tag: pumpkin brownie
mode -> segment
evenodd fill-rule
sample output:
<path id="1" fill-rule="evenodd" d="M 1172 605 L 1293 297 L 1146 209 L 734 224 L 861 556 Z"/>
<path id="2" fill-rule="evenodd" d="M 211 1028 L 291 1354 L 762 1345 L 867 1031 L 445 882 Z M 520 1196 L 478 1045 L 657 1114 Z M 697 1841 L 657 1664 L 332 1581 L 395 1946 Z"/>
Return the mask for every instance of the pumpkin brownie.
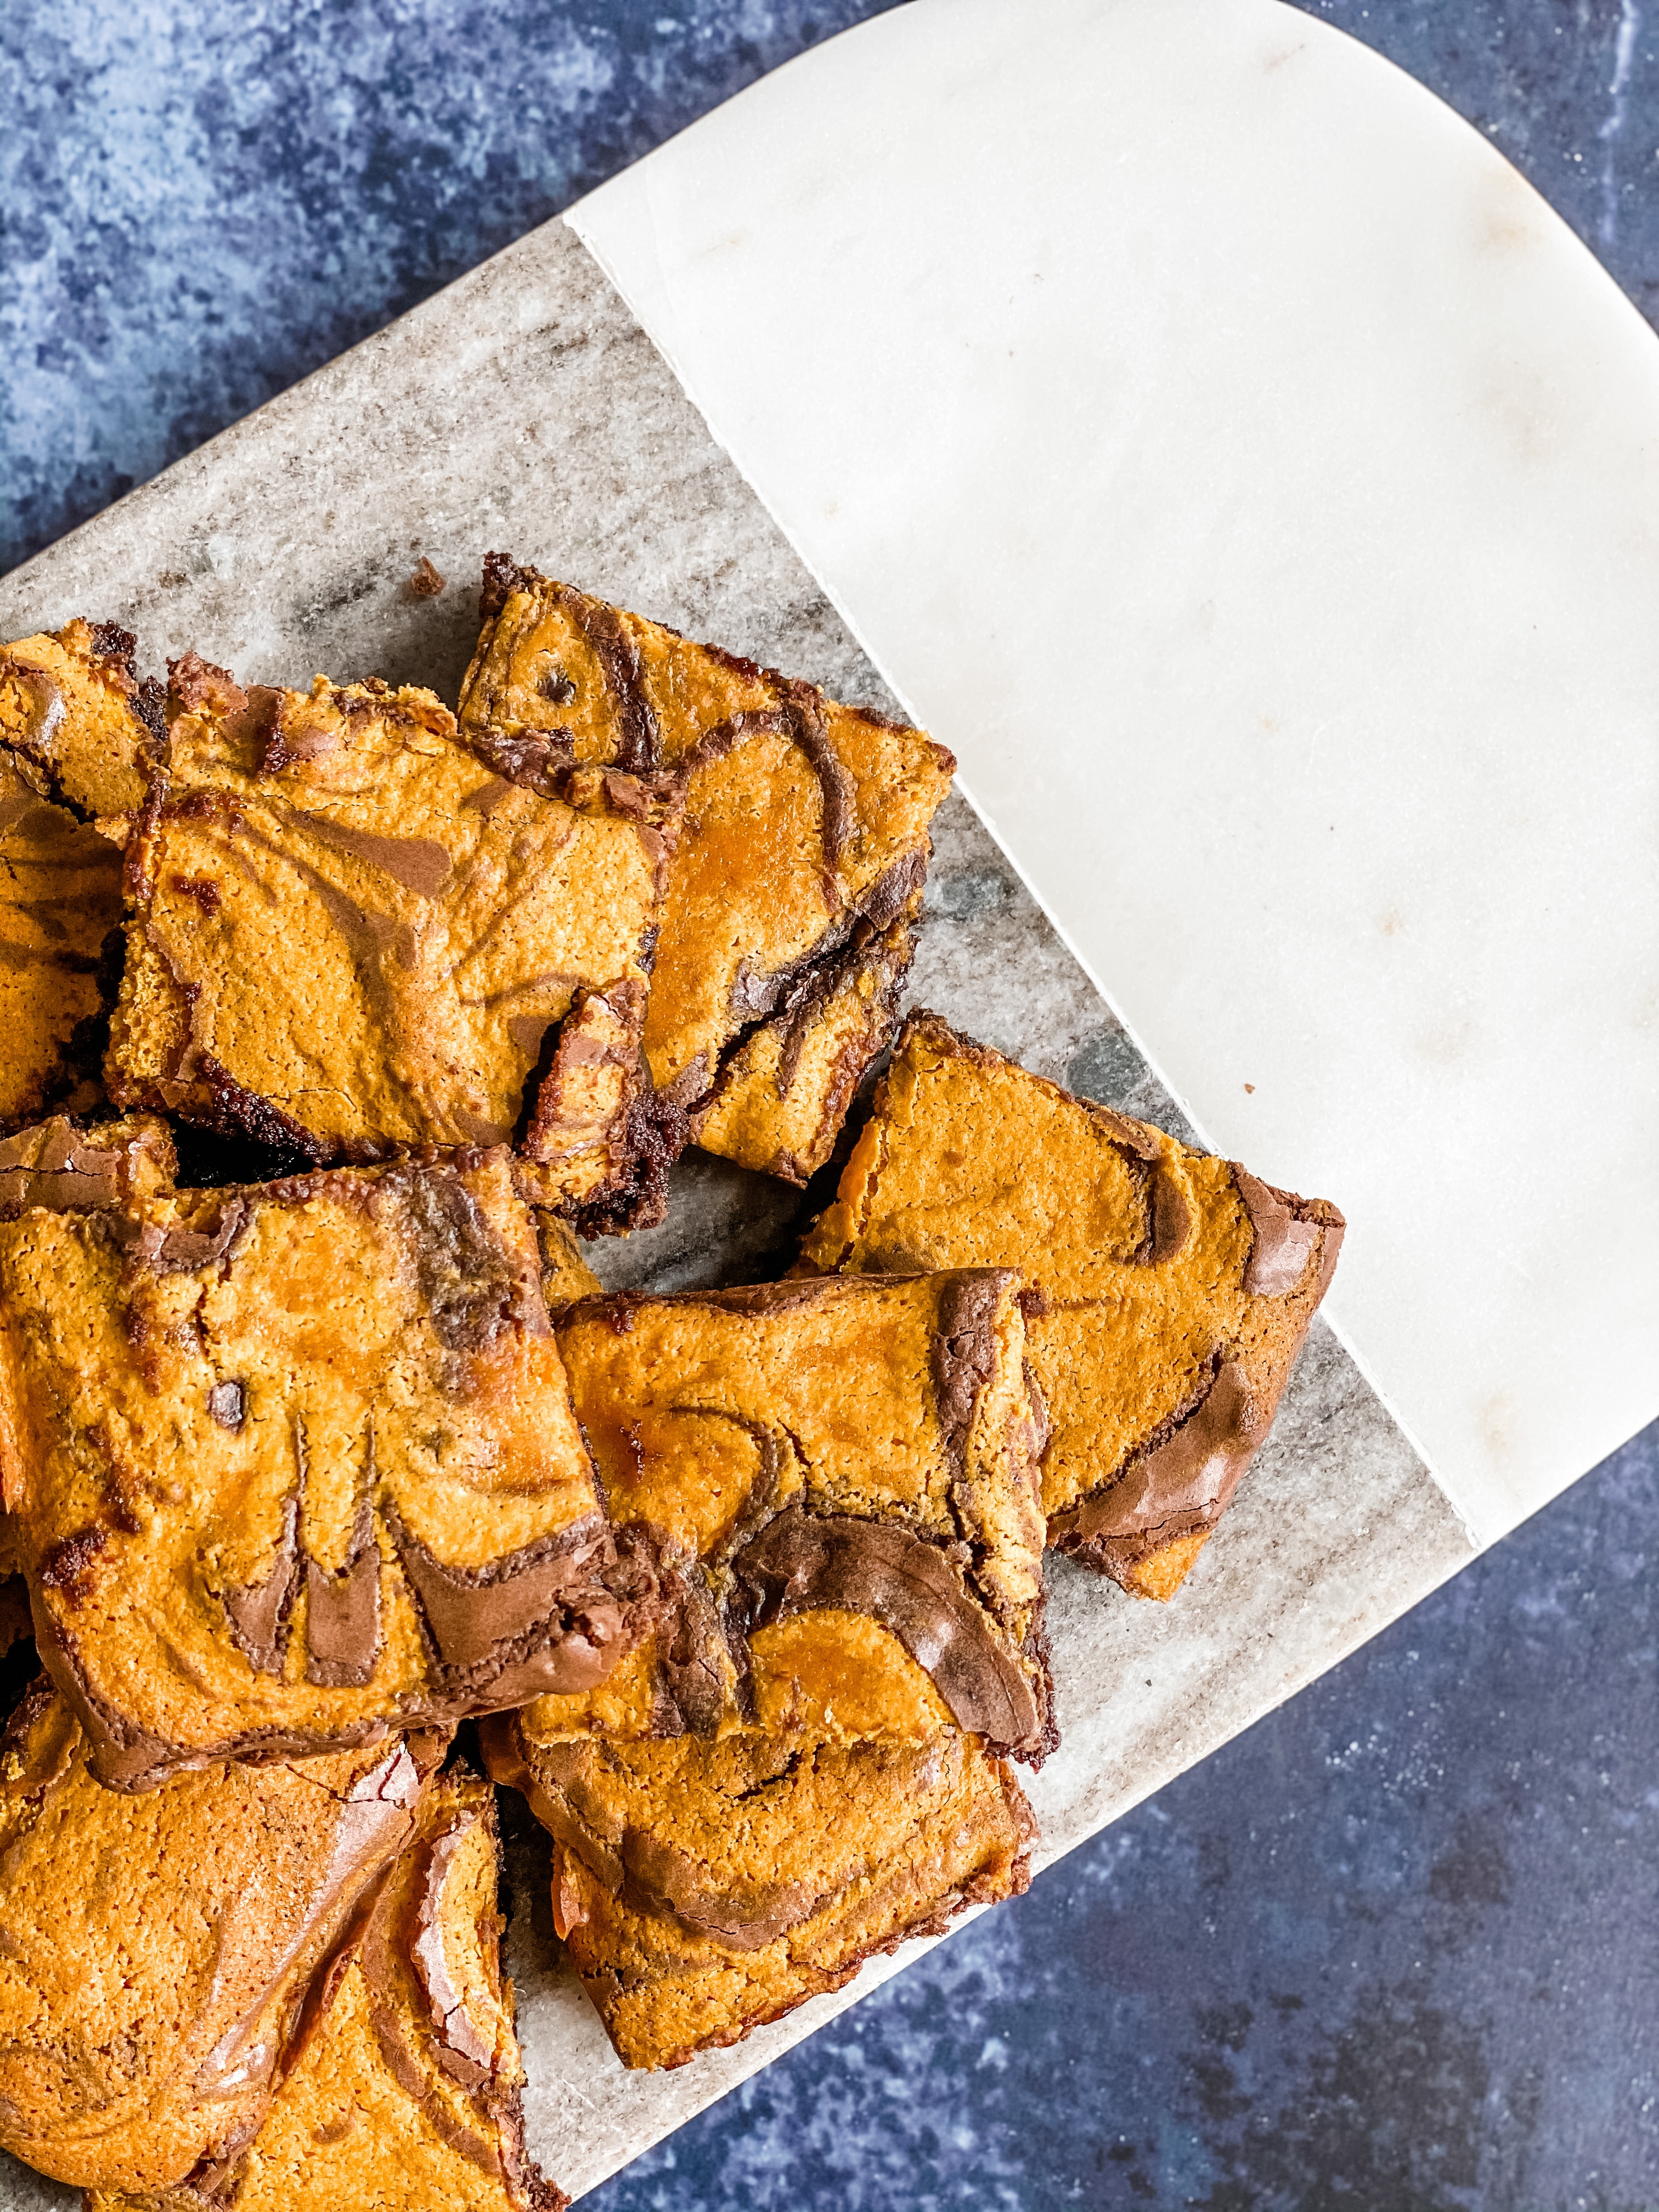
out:
<path id="1" fill-rule="evenodd" d="M 0 1019 L 8 1045 L 0 1062 L 0 1134 L 58 1107 L 81 1113 L 100 1103 L 108 1019 L 120 975 L 121 860 L 118 846 L 94 826 L 94 817 L 123 817 L 140 804 L 163 741 L 159 686 L 137 682 L 130 633 L 76 620 L 55 635 L 41 634 L 0 648 Z"/>
<path id="2" fill-rule="evenodd" d="M 86 2188 L 155 2191 L 198 2178 L 240 2150 L 262 2121 L 283 2049 L 309 1987 L 362 1899 L 415 1834 L 416 1813 L 443 1741 L 430 1735 L 302 1762 L 281 1759 L 180 1776 L 139 1798 L 105 1790 L 93 1775 L 87 1740 L 70 1705 L 43 1681 L 27 1693 L 0 1743 L 0 2143 L 46 2173 Z"/>
<path id="3" fill-rule="evenodd" d="M 197 2212 L 206 2203 L 220 2212 L 562 2212 L 568 2199 L 542 2178 L 525 2149 L 521 2095 L 525 2075 L 514 2031 L 513 1990 L 501 1975 L 496 1899 L 500 1863 L 493 1790 L 461 1768 L 435 1780 L 422 1808 L 418 1833 L 314 1989 L 264 2123 L 242 2155 L 179 2192 L 88 2195 L 86 2212 Z"/>
<path id="4" fill-rule="evenodd" d="M 41 793 L 29 769 L 0 750 L 0 1016 L 8 1045 L 0 1060 L 0 1132 L 16 1128 L 58 1107 L 76 1114 L 96 1107 L 103 1099 L 102 1066 L 109 1014 L 121 970 L 122 854 L 104 836 Z"/>
<path id="5" fill-rule="evenodd" d="M 486 1752 L 496 1779 L 519 1787 L 552 1836 L 554 1922 L 623 2063 L 635 2067 L 675 2067 L 704 2049 L 730 2044 L 815 1995 L 842 1986 L 866 1959 L 913 1937 L 941 1933 L 957 1911 L 1024 1891 L 1036 1823 L 1009 1767 L 975 1735 L 945 1726 L 921 1742 L 875 1739 L 835 1742 L 743 1729 L 712 1742 L 690 1735 L 665 1742 L 537 1738 L 532 1713 L 498 1716 L 483 1724 Z"/>
<path id="6" fill-rule="evenodd" d="M 427 1146 L 515 1144 L 527 1189 L 600 1233 L 657 1217 L 663 1201 L 664 1152 L 641 1044 L 659 915 L 682 794 L 674 779 L 479 757 L 431 693 L 317 680 L 310 694 L 241 685 L 192 655 L 173 665 L 168 702 L 170 757 L 129 848 L 127 954 L 106 1070 L 112 1097 L 261 1141 L 303 1162 L 373 1161 Z"/>
<path id="7" fill-rule="evenodd" d="M 36 635 L 0 647 L 0 748 L 32 775 L 38 788 L 82 821 L 131 816 L 143 806 L 149 778 L 165 757 L 164 693 L 155 679 L 137 679 L 134 635 L 112 624 L 75 619 L 57 633 Z"/>
<path id="8" fill-rule="evenodd" d="M 803 1267 L 852 1276 L 988 1264 L 1018 1267 L 1026 1275 L 1027 1354 L 1049 1425 L 1042 1480 L 1050 1542 L 1141 1595 L 1166 1599 L 1182 1580 L 1267 1435 L 1298 1349 L 1335 1268 L 1345 1224 L 1334 1205 L 1272 1188 L 1237 1164 L 1206 1155 L 1146 1125 L 1073 1096 L 953 1031 L 933 1014 L 911 1016 L 832 1203 L 806 1236 Z"/>
<path id="9" fill-rule="evenodd" d="M 461 695 L 461 722 L 498 757 L 685 771 L 689 784 L 685 824 L 670 881 L 644 1042 L 656 1088 L 685 1109 L 696 1142 L 740 1164 L 802 1183 L 828 1158 L 861 1075 L 891 1036 L 931 847 L 929 824 L 954 773 L 953 757 L 924 734 L 597 599 L 495 554 L 485 560 L 482 635 Z"/>
<path id="10" fill-rule="evenodd" d="M 571 1307 L 556 1323 L 576 1405 L 624 1545 L 649 1560 L 661 1610 L 652 1632 L 592 1692 L 544 1696 L 483 1728 L 494 1776 L 522 1790 L 553 1837 L 555 1921 L 623 2059 L 632 2066 L 675 2065 L 848 1980 L 867 1956 L 944 1926 L 956 1911 L 1022 1890 L 1035 1824 L 1001 1751 L 1037 1762 L 1054 1741 L 1042 1620 L 1042 1528 L 1017 1274 L 985 1269 L 902 1281 L 788 1284 L 668 1297 L 614 1297 Z"/>
<path id="11" fill-rule="evenodd" d="M 901 1281 L 800 1282 L 657 1297 L 626 1294 L 572 1306 L 556 1326 L 578 1417 L 623 1547 L 647 1564 L 659 1593 L 655 1625 L 611 1678 L 591 1691 L 538 1700 L 534 1732 L 718 1736 L 738 1726 L 837 1741 L 873 1735 L 922 1741 L 954 1725 L 983 1735 L 993 1749 L 1038 1763 L 1054 1741 L 1042 1626 L 1042 1524 L 1036 1479 L 1036 1437 L 1024 1378 L 1018 1276 L 984 1268 Z"/>
<path id="12" fill-rule="evenodd" d="M 537 1238 L 504 1148 L 234 1188 L 161 1194 L 91 1212 L 33 1209 L 0 1226 L 0 1478 L 31 1591 L 40 1656 L 86 1727 L 96 1773 L 114 1787 L 144 1788 L 171 1769 L 259 1751 L 319 1751 L 603 1680 L 629 1634 L 614 1549 L 539 1289 Z"/>

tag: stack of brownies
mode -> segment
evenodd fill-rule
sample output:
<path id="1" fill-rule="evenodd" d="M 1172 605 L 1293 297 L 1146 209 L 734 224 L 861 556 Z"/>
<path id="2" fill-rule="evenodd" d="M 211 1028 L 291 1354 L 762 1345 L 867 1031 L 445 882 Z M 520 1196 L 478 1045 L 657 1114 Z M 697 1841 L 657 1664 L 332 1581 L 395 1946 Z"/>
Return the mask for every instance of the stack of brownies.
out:
<path id="1" fill-rule="evenodd" d="M 1261 1441 L 1339 1251 L 1341 1216 L 1038 1079 L 919 1012 L 892 1042 L 950 755 L 926 737 L 491 556 L 460 709 L 376 682 L 246 688 L 192 653 L 140 684 L 129 635 L 77 620 L 0 655 L 0 1633 L 14 1709 L 0 1750 L 0 2142 L 100 2207 L 558 2206 L 525 2149 L 512 1994 L 499 1969 L 497 1784 L 520 1790 L 550 1836 L 555 1924 L 625 2064 L 672 2067 L 848 1980 L 865 1958 L 1024 1887 L 1036 1826 L 1009 1762 L 1036 1765 L 1058 1741 L 1042 1621 L 1046 1544 L 1152 1599 L 1176 1589 Z M 784 1280 L 669 1296 L 601 1296 L 577 1243 L 656 1221 L 687 1143 L 801 1186 L 840 1157 L 840 1184 Z"/>

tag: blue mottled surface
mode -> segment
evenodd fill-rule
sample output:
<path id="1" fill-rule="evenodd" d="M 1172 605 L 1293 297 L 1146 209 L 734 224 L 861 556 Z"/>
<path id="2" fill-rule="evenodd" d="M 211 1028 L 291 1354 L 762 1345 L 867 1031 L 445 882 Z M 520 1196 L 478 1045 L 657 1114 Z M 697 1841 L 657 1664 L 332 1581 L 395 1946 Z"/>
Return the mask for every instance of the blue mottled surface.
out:
<path id="1" fill-rule="evenodd" d="M 589 2201 L 597 2208 L 893 2212 L 1086 2205 L 1373 2212 L 1634 2212 L 1659 2206 L 1659 1729 L 1653 1557 L 1659 1535 L 1659 1430 L 1653 1431 L 1325 1680 L 634 2166 Z M 0 566 L 11 564 L 544 217 L 757 75 L 878 8 L 862 0 L 9 0 L 0 20 L 3 512 Z M 1644 310 L 1659 319 L 1659 0 L 1310 0 L 1310 9 L 1379 47 L 1485 129 L 1585 237 Z"/>

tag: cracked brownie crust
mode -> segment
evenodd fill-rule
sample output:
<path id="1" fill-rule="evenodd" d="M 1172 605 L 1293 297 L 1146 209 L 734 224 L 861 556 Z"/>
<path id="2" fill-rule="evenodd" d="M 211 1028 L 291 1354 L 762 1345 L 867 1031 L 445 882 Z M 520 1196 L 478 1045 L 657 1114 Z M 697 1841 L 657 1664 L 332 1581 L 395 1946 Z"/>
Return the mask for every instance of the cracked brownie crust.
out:
<path id="1" fill-rule="evenodd" d="M 0 1477 L 31 1595 L 41 1657 L 80 1716 L 100 1779 L 129 1790 L 233 1753 L 320 1750 L 602 1680 L 631 1634 L 611 1540 L 541 1297 L 538 1242 L 501 1150 L 364 1170 L 339 1170 L 240 1189 L 179 1193 L 91 1212 L 31 1211 L 0 1226 Z"/>
<path id="2" fill-rule="evenodd" d="M 803 1183 L 828 1158 L 859 1078 L 890 1036 L 931 847 L 927 827 L 955 769 L 951 755 L 921 732 L 829 700 L 817 689 L 704 645 L 493 555 L 486 560 L 483 633 L 462 693 L 461 723 L 567 761 L 684 772 L 689 783 L 685 828 L 670 881 L 645 1043 L 656 1086 L 685 1110 L 696 1141 L 742 1164 Z"/>
<path id="3" fill-rule="evenodd" d="M 98 1120 L 85 1127 L 58 1115 L 0 1141 L 0 1221 L 11 1220 L 33 1206 L 66 1212 L 98 1210 L 137 1201 L 170 1189 L 178 1171 L 173 1138 L 165 1123 L 151 1115 L 133 1115 Z"/>
<path id="4" fill-rule="evenodd" d="M 1080 1100 L 921 1013 L 911 1017 L 833 1203 L 806 1236 L 804 1267 L 856 1276 L 978 1264 L 1020 1267 L 1026 1276 L 1027 1353 L 1050 1433 L 1042 1467 L 1050 1542 L 1142 1595 L 1167 1598 L 1184 1577 L 1267 1432 L 1293 1361 L 1334 1269 L 1345 1224 L 1334 1206 L 1270 1188 L 1238 1164 L 1199 1153 L 1153 1127 Z"/>
<path id="5" fill-rule="evenodd" d="M 44 1680 L 24 1699 L 0 1744 L 0 2143 L 45 2172 L 88 2188 L 155 2191 L 177 2185 L 236 2154 L 259 2124 L 295 2014 L 356 1905 L 414 1834 L 418 1807 L 443 1741 L 430 1735 L 306 1761 L 224 1766 L 179 1778 L 138 1798 L 103 1789 L 92 1774 L 84 1735 L 70 1705 Z"/>
<path id="6" fill-rule="evenodd" d="M 649 1080 L 641 1047 L 660 905 L 681 799 L 669 779 L 480 758 L 432 694 L 318 680 L 310 694 L 240 685 L 191 654 L 172 667 L 169 769 L 156 779 L 127 854 L 128 954 L 107 1062 L 112 1096 L 123 1104 L 160 1108 L 306 1161 L 377 1160 L 419 1146 L 515 1144 L 527 1189 L 574 1216 L 624 1227 L 661 1207 Z"/>

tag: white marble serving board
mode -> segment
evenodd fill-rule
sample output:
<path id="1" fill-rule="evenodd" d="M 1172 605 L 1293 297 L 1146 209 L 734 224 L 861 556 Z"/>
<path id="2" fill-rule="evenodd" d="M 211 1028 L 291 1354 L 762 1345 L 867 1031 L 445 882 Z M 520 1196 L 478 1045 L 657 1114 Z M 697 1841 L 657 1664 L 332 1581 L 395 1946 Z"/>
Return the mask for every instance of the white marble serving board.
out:
<path id="1" fill-rule="evenodd" d="M 1216 623 L 1242 653 L 1237 544 L 1267 562 L 1283 486 L 1236 471 L 1218 517 L 1211 447 L 1188 470 L 1149 389 L 1118 407 L 1092 354 L 1074 261 L 1040 279 L 1073 291 L 1073 414 L 1109 421 L 1118 462 L 1105 488 L 1089 441 L 1064 467 L 996 358 L 967 380 L 991 396 L 982 419 L 957 404 L 945 356 L 976 361 L 1021 263 L 1018 227 L 974 198 L 985 162 L 1018 182 L 1006 116 L 965 155 L 922 125 L 976 98 L 1062 124 L 1077 78 L 1093 67 L 1102 125 L 1043 219 L 1087 229 L 1066 196 L 1114 175 L 1129 115 L 1164 181 L 1138 214 L 1133 254 L 1169 359 L 1244 308 L 1229 295 L 1176 282 L 1204 166 L 1182 161 L 1193 99 L 1229 105 L 1241 192 L 1309 120 L 1261 64 L 1263 24 L 1324 35 L 1258 0 L 1007 8 L 924 3 L 822 48 L 712 119 L 750 193 L 742 220 L 690 133 L 578 212 L 655 329 L 693 365 L 720 434 L 752 471 L 908 698 L 922 706 L 997 808 L 1006 852 L 961 796 L 946 803 L 913 995 L 1043 1071 L 1179 1128 L 1184 1116 L 1024 886 L 1034 882 L 1174 1073 L 1207 1133 L 1279 1181 L 1337 1198 L 1357 1222 L 1363 1285 L 1386 1279 L 1403 1221 L 1418 1244 L 1407 1302 L 1479 1366 L 1507 1291 L 1462 1306 L 1471 1239 L 1491 1237 L 1500 1185 L 1530 1225 L 1540 1170 L 1502 1112 L 1480 1143 L 1490 1067 L 1449 1101 L 1429 1060 L 1395 1135 L 1417 1161 L 1437 1114 L 1473 1193 L 1474 1224 L 1445 1230 L 1443 1182 L 1392 1212 L 1373 1081 L 1393 1100 L 1389 1020 L 1443 1018 L 1444 944 L 1415 903 L 1401 912 L 1413 965 L 1383 988 L 1320 904 L 1301 916 L 1229 857 L 1233 842 L 1259 854 L 1279 777 L 1294 807 L 1317 677 L 1366 696 L 1380 654 L 1338 628 L 1322 660 L 1286 617 L 1275 699 L 1303 750 L 1255 744 L 1250 771 L 1193 731 L 1238 732 L 1220 646 L 1206 647 L 1173 538 L 1105 578 L 1079 517 L 1092 500 L 1099 539 L 1157 522 L 1152 452 L 1171 515 L 1187 501 L 1216 574 Z M 221 437 L 0 584 L 0 636 L 88 612 L 138 630 L 149 665 L 192 646 L 258 680 L 378 672 L 453 693 L 476 629 L 477 562 L 495 545 L 684 629 L 878 703 L 889 695 L 843 621 L 573 232 L 551 224 Z M 1063 1748 L 1032 1786 L 1052 1860 L 1314 1677 L 1473 1556 L 1461 1517 L 1333 1331 L 1317 1324 L 1268 1447 L 1184 1591 L 1161 1609 L 1062 1566 L 1054 1577 L 1053 1626 Z M 522 2010 L 532 2147 L 566 2189 L 586 2190 L 902 1964 L 902 1958 L 739 2046 L 666 2076 L 629 2075 L 612 2057 L 546 1926 L 544 1853 L 520 1843 L 509 1951 Z M 594 1255 L 607 1279 L 678 1285 L 753 1270 L 790 1232 L 797 1194 L 696 1155 L 682 1165 L 664 1227 Z M 1547 998 L 1536 1066 L 1511 1071 L 1516 1091 L 1556 1097 L 1587 1066 L 1551 1158 L 1572 1202 L 1626 1161 L 1632 1099 Z M 721 236 L 735 264 L 765 243 L 754 289 L 726 294 L 734 353 L 774 346 L 780 320 L 836 354 L 865 412 L 839 415 L 811 360 L 781 356 L 784 404 L 724 374 L 684 295 L 720 265 Z M 1370 58 L 1350 69 L 1347 47 L 1317 92 L 1378 144 L 1400 114 L 1403 160 L 1421 159 L 1420 95 Z M 982 295 L 968 313 L 947 234 L 932 296 L 916 208 L 949 228 L 954 191 L 925 204 L 903 194 L 948 162 L 981 231 Z M 1560 1231 L 1557 1274 L 1589 1297 L 1649 1196 L 1630 1165 L 1624 1206 Z M 1584 995 L 1622 988 L 1650 881 L 1618 859 L 1602 965 L 1584 974 Z M 1535 1375 L 1559 1463 L 1594 1457 L 1608 1417 L 1565 1425 L 1595 1373 L 1581 1358 L 1565 1386 Z M 1164 853 L 1182 896 L 1172 967 L 1150 959 L 1173 892 L 1135 875 L 1115 811 Z M 1072 554 L 1105 597 L 1079 611 L 1028 494 L 1022 440 Z M 908 361 L 963 442 L 941 447 L 903 383 L 859 387 L 859 362 Z M 1309 532 L 1355 479 L 1320 480 L 1340 404 L 1330 398 L 1302 477 Z M 829 469 L 843 470 L 860 561 L 806 513 Z M 1603 721 L 1637 812 L 1646 803 L 1632 676 L 1621 722 Z M 1346 1322 L 1402 1402 L 1417 1385 L 1355 1294 Z M 888 443 L 884 518 L 863 447 L 891 408 L 917 449 L 914 468 Z M 1242 1105 L 1224 1097 L 1236 1012 L 1260 995 Z M 811 167 L 821 118 L 866 102 L 836 171 Z M 71 2195 L 5 2165 L 0 2203 L 69 2205 Z M 883 118 L 896 87 L 915 104 L 911 184 Z M 890 262 L 870 243 L 870 167 L 886 179 Z M 1354 1008 L 1376 1067 L 1352 1049 L 1328 994 L 1353 986 Z M 404 588 L 422 553 L 452 580 L 431 602 Z M 1618 1283 L 1638 1316 L 1652 1289 L 1638 1247 Z M 1000 588 L 981 602 L 961 545 L 982 545 Z M 1352 311 L 1330 267 L 1313 261 L 1303 289 Z M 1384 809 L 1373 842 L 1407 865 L 1411 840 Z M 793 276 L 772 208 L 806 224 Z M 1430 551 L 1454 567 L 1460 518 L 1448 508 Z M 1107 99 L 1130 48 L 1141 56 L 1134 98 Z M 1468 738 L 1476 768 L 1494 747 L 1490 711 Z M 1069 343 L 1064 317 L 1034 328 L 1050 353 Z M 763 105 L 775 82 L 794 121 L 781 133 Z M 1158 707 L 1201 681 L 1202 713 Z M 1528 827 L 1504 784 L 1504 834 Z M 1241 416 L 1242 449 L 1274 458 Z M 1609 1401 L 1644 1419 L 1641 1389 Z M 1485 544 L 1478 503 L 1461 526 Z"/>
<path id="2" fill-rule="evenodd" d="M 1499 1536 L 1659 1413 L 1659 340 L 1567 228 L 1476 131 L 1367 48 L 1274 0 L 916 0 L 768 77 L 580 204 L 570 216 L 905 706 L 949 734 L 969 789 L 1029 884 L 1212 1142 L 1280 1182 L 1338 1193 L 1352 1224 L 1329 1314 L 1483 1540 Z"/>

